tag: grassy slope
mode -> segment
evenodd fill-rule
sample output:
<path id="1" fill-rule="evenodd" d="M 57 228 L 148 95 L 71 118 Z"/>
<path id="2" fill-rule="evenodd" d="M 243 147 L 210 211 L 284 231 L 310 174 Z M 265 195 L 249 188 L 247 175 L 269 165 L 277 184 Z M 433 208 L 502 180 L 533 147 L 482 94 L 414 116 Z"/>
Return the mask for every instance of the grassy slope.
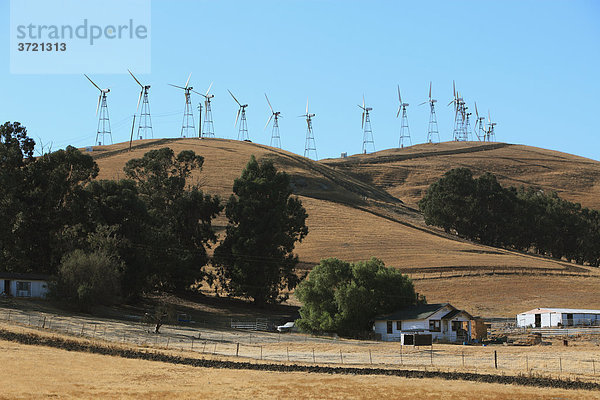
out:
<path id="1" fill-rule="evenodd" d="M 288 152 L 256 144 L 223 139 L 162 139 L 136 142 L 131 152 L 127 152 L 128 144 L 110 145 L 92 153 L 100 167 L 100 178 L 112 179 L 125 177 L 121 169 L 127 160 L 141 156 L 148 150 L 168 145 L 176 151 L 190 149 L 205 157 L 204 171 L 194 174 L 193 181 L 201 183 L 205 191 L 226 198 L 230 195 L 233 180 L 238 177 L 252 154 L 259 158 L 272 158 L 277 166 L 291 175 L 295 193 L 300 196 L 308 212 L 309 236 L 296 248 L 302 262 L 313 264 L 325 257 L 338 257 L 353 261 L 377 256 L 389 265 L 417 274 L 425 271 L 456 270 L 528 270 L 561 273 L 568 270 L 577 274 L 580 269 L 561 262 L 478 245 L 450 237 L 435 229 L 425 226 L 414 206 L 428 184 L 453 166 L 466 165 L 477 171 L 489 170 L 499 174 L 504 183 L 526 182 L 561 191 L 561 195 L 572 200 L 586 200 L 586 205 L 594 205 L 594 196 L 583 196 L 586 191 L 594 195 L 598 189 L 595 178 L 600 171 L 600 163 L 582 158 L 545 150 L 504 144 L 450 143 L 417 146 L 321 162 L 315 162 Z M 418 283 L 428 298 L 463 303 L 464 298 L 477 303 L 477 297 L 467 296 L 469 285 L 477 284 L 479 278 L 471 277 L 464 290 L 457 292 L 452 279 L 442 279 L 431 285 Z M 569 296 L 569 278 L 551 277 L 553 287 L 541 288 L 541 306 L 560 305 L 544 303 L 544 290 L 548 292 L 548 301 Z M 508 309 L 502 304 L 481 307 L 495 315 L 506 315 Z M 501 292 L 511 293 L 511 281 L 524 278 L 514 275 L 498 287 Z M 221 216 L 215 224 L 222 229 L 227 221 Z M 585 299 L 578 306 L 587 306 Z M 589 298 L 590 305 L 596 300 Z"/>

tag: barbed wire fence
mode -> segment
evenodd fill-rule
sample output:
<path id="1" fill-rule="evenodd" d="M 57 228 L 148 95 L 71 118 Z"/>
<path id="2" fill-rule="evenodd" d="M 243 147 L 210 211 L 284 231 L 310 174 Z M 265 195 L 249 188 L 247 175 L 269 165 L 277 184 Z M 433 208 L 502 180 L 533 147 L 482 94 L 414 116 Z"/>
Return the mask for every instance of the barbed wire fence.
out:
<path id="1" fill-rule="evenodd" d="M 367 341 L 356 341 L 348 342 L 332 337 L 313 337 L 305 334 L 226 330 L 168 325 L 162 326 L 160 335 L 153 333 L 152 325 L 138 321 L 124 321 L 62 316 L 46 313 L 4 309 L 0 314 L 0 319 L 9 324 L 30 327 L 90 339 L 104 340 L 110 343 L 157 349 L 177 350 L 182 352 L 223 357 L 235 357 L 266 361 L 340 365 L 387 366 L 410 368 L 431 368 L 455 370 L 486 371 L 495 370 L 499 373 L 555 375 L 578 379 L 582 378 L 595 380 L 600 372 L 600 352 L 581 351 L 568 353 L 537 352 L 525 352 L 518 354 L 497 349 L 469 346 L 451 346 L 450 350 L 446 347 L 434 345 L 424 347 L 402 346 L 398 343 L 391 347 L 389 342 Z"/>

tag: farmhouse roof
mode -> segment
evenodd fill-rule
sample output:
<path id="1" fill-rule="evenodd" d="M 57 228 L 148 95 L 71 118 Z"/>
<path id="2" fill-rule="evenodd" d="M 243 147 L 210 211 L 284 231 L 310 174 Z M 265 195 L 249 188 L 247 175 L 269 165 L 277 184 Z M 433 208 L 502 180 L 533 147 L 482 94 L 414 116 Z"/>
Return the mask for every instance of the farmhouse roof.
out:
<path id="1" fill-rule="evenodd" d="M 424 304 L 408 307 L 404 309 L 400 310 L 388 315 L 380 316 L 376 317 L 375 320 L 414 320 L 425 319 L 427 318 L 445 306 L 449 306 L 455 308 L 448 303 L 441 303 L 439 304 Z"/>
<path id="2" fill-rule="evenodd" d="M 13 279 L 28 280 L 45 281 L 49 280 L 51 276 L 46 274 L 32 273 L 24 273 L 4 272 L 0 272 L 0 279 L 13 280 Z"/>
<path id="3" fill-rule="evenodd" d="M 441 319 L 450 319 L 461 313 L 466 315 L 469 319 L 473 319 L 473 318 L 470 314 L 463 310 L 455 309 L 454 309 L 442 317 Z"/>
<path id="4" fill-rule="evenodd" d="M 565 314 L 563 313 L 576 314 L 600 314 L 600 310 L 588 309 L 580 309 L 558 308 L 537 308 L 521 313 L 522 314 L 529 314 L 552 313 L 560 313 Z"/>

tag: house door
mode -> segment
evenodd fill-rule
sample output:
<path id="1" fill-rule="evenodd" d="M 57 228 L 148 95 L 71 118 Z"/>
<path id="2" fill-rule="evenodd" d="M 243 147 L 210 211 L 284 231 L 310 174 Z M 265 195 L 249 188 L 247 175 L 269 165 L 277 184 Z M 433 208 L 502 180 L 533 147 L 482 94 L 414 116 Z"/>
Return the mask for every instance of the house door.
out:
<path id="1" fill-rule="evenodd" d="M 3 290 L 5 295 L 8 296 L 10 295 L 10 280 L 4 280 L 4 286 Z"/>
<path id="2" fill-rule="evenodd" d="M 567 318 L 566 326 L 567 325 L 568 326 L 573 326 L 573 314 L 566 314 Z"/>
<path id="3" fill-rule="evenodd" d="M 541 314 L 535 314 L 535 327 L 537 328 L 541 327 Z"/>

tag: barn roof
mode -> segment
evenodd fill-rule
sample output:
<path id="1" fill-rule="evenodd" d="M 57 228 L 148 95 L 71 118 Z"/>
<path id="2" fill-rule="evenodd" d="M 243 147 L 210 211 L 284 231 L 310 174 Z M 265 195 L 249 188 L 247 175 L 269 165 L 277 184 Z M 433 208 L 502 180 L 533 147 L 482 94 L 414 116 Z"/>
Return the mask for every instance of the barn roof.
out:
<path id="1" fill-rule="evenodd" d="M 529 314 L 552 313 L 558 313 L 565 314 L 563 313 L 576 314 L 600 314 L 600 310 L 588 309 L 580 309 L 558 308 L 537 308 L 521 313 L 520 315 L 525 314 Z"/>
<path id="2" fill-rule="evenodd" d="M 441 303 L 437 304 L 422 304 L 414 306 L 408 307 L 390 314 L 376 317 L 375 320 L 414 320 L 425 319 L 439 310 L 446 306 L 449 306 L 454 309 L 455 308 L 448 303 Z"/>

